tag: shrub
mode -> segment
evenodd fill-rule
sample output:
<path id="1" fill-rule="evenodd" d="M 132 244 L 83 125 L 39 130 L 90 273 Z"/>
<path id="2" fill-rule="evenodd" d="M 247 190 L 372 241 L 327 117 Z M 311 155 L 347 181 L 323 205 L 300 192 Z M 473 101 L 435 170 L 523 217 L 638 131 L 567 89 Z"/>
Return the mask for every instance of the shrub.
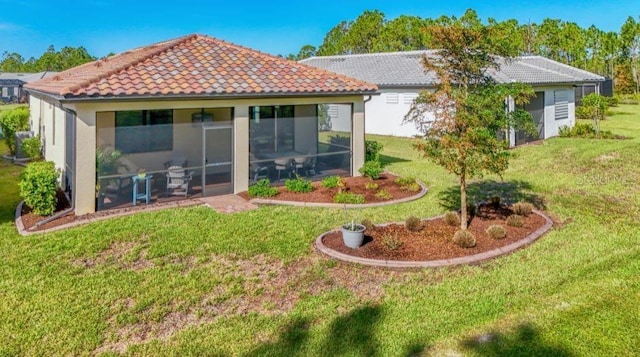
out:
<path id="1" fill-rule="evenodd" d="M 533 209 L 533 205 L 531 203 L 525 202 L 518 202 L 514 204 L 513 203 L 512 210 L 513 212 L 518 215 L 523 216 L 529 216 L 531 213 Z"/>
<path id="2" fill-rule="evenodd" d="M 589 109 L 583 106 L 577 106 L 575 109 L 575 115 L 576 119 L 590 119 L 590 113 Z"/>
<path id="3" fill-rule="evenodd" d="M 421 190 L 421 186 L 416 182 L 413 182 L 413 183 L 406 185 L 400 187 L 401 190 L 405 191 L 416 192 Z"/>
<path id="4" fill-rule="evenodd" d="M 350 192 L 338 192 L 333 198 L 335 203 L 361 204 L 365 203 L 365 199 L 363 195 L 359 194 L 355 194 Z"/>
<path id="5" fill-rule="evenodd" d="M 29 138 L 23 140 L 21 146 L 22 144 L 22 150 L 26 155 L 30 159 L 35 161 L 42 157 L 42 146 L 40 136 L 37 136 Z"/>
<path id="6" fill-rule="evenodd" d="M 374 228 L 375 226 L 371 220 L 369 219 L 364 219 L 361 221 L 361 225 L 365 227 L 365 229 L 370 231 L 370 230 Z"/>
<path id="7" fill-rule="evenodd" d="M 249 197 L 272 197 L 278 194 L 278 190 L 276 187 L 272 187 L 269 179 L 261 179 L 255 184 L 250 186 L 248 190 Z"/>
<path id="8" fill-rule="evenodd" d="M 515 214 L 513 214 L 509 216 L 506 221 L 507 225 L 514 227 L 522 227 L 524 224 L 524 220 L 522 216 Z"/>
<path id="9" fill-rule="evenodd" d="M 608 107 L 614 107 L 618 106 L 620 102 L 620 98 L 617 96 L 614 96 L 610 97 L 604 97 Z"/>
<path id="10" fill-rule="evenodd" d="M 305 193 L 313 191 L 313 187 L 310 180 L 306 180 L 297 175 L 295 179 L 287 179 L 285 182 L 285 186 L 289 191 L 299 193 Z"/>
<path id="11" fill-rule="evenodd" d="M 500 196 L 490 196 L 487 201 L 489 205 L 496 206 L 494 207 L 499 207 L 501 204 L 502 200 Z"/>
<path id="12" fill-rule="evenodd" d="M 416 179 L 413 177 L 399 177 L 395 179 L 394 183 L 400 186 L 404 186 L 416 183 Z"/>
<path id="13" fill-rule="evenodd" d="M 470 231 L 466 230 L 458 230 L 454 235 L 453 240 L 456 244 L 463 248 L 471 248 L 475 246 L 476 244 L 476 240 L 472 233 Z"/>
<path id="14" fill-rule="evenodd" d="M 1 111 L 0 114 L 0 129 L 2 132 L 11 155 L 16 155 L 15 136 L 16 132 L 28 130 L 29 110 L 27 107 L 18 107 L 11 110 Z"/>
<path id="15" fill-rule="evenodd" d="M 383 236 L 381 242 L 384 247 L 390 250 L 396 250 L 401 247 L 403 243 L 400 240 L 397 236 L 397 234 L 393 235 L 389 234 Z"/>
<path id="16" fill-rule="evenodd" d="M 568 126 L 564 125 L 559 127 L 559 136 L 562 137 L 569 137 L 571 136 L 572 128 Z"/>
<path id="17" fill-rule="evenodd" d="M 380 187 L 379 186 L 377 183 L 373 182 L 367 182 L 365 185 L 365 189 L 368 190 L 376 190 Z"/>
<path id="18" fill-rule="evenodd" d="M 389 200 L 393 198 L 393 196 L 387 191 L 383 189 L 382 189 L 375 194 L 375 197 L 380 200 Z"/>
<path id="19" fill-rule="evenodd" d="M 461 224 L 460 217 L 457 212 L 451 211 L 449 212 L 448 212 L 444 215 L 444 219 L 447 224 L 451 226 L 458 226 Z"/>
<path id="20" fill-rule="evenodd" d="M 493 239 L 499 240 L 500 239 L 504 239 L 506 236 L 506 231 L 504 227 L 500 225 L 492 225 L 487 228 L 486 233 Z"/>
<path id="21" fill-rule="evenodd" d="M 55 168 L 54 163 L 49 161 L 35 162 L 28 164 L 21 174 L 19 183 L 20 195 L 24 200 L 26 205 L 30 207 L 35 214 L 42 216 L 50 215 L 55 211 L 57 203 L 57 180 L 60 173 Z"/>
<path id="22" fill-rule="evenodd" d="M 406 229 L 412 232 L 416 232 L 420 231 L 423 227 L 423 223 L 422 220 L 417 217 L 413 216 L 411 216 L 406 219 L 405 223 Z"/>
<path id="23" fill-rule="evenodd" d="M 374 180 L 378 179 L 383 171 L 382 165 L 377 161 L 367 161 L 359 170 L 360 173 L 369 178 L 373 180 Z"/>
<path id="24" fill-rule="evenodd" d="M 339 176 L 335 175 L 333 176 L 329 176 L 324 178 L 321 183 L 323 187 L 328 188 L 335 188 L 339 187 L 339 182 L 343 179 Z"/>
<path id="25" fill-rule="evenodd" d="M 380 153 L 383 149 L 383 145 L 380 143 L 376 141 L 370 140 L 366 140 L 365 143 L 365 161 L 377 161 L 379 162 L 380 157 Z"/>

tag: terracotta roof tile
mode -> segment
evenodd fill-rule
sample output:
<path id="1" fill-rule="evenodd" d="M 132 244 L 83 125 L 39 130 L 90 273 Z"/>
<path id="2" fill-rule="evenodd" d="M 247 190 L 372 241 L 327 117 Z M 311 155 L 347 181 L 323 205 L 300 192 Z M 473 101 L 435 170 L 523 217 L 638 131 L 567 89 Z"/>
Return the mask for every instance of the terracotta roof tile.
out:
<path id="1" fill-rule="evenodd" d="M 266 54 L 203 35 L 191 35 L 127 51 L 120 54 L 92 62 L 61 72 L 55 76 L 30 83 L 26 88 L 68 98 L 105 97 L 119 97 L 160 94 L 170 96 L 209 95 L 246 95 L 262 93 L 309 94 L 353 93 L 358 94 L 376 92 L 377 86 L 360 80 Z"/>

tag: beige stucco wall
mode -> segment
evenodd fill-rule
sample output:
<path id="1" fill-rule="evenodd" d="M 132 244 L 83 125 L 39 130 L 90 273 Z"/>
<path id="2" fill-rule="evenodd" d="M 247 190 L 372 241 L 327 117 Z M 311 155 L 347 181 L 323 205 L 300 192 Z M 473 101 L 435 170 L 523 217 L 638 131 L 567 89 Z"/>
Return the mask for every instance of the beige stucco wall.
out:
<path id="1" fill-rule="evenodd" d="M 364 162 L 364 105 L 362 96 L 340 96 L 338 97 L 307 97 L 246 99 L 212 100 L 163 100 L 104 102 L 79 102 L 63 104 L 77 113 L 76 143 L 78 152 L 76 156 L 76 179 L 75 196 L 76 215 L 95 212 L 95 151 L 97 143 L 113 141 L 113 137 L 107 135 L 97 138 L 96 129 L 98 120 L 102 129 L 106 129 L 110 124 L 112 114 L 106 113 L 124 110 L 174 109 L 176 122 L 190 121 L 192 112 L 185 109 L 216 108 L 233 108 L 234 116 L 233 124 L 234 128 L 233 140 L 234 144 L 234 192 L 241 192 L 248 188 L 249 144 L 249 106 L 290 105 L 302 106 L 307 104 L 309 112 L 316 104 L 344 103 L 353 105 L 353 171 L 355 175 Z M 195 153 L 202 140 L 193 138 L 193 147 L 185 148 L 185 152 Z M 192 136 L 185 127 L 184 131 L 178 130 L 173 133 L 183 139 Z"/>
<path id="2" fill-rule="evenodd" d="M 64 170 L 65 148 L 65 117 L 66 113 L 58 103 L 41 98 L 31 96 L 29 101 L 30 115 L 30 129 L 35 135 L 39 135 L 43 144 L 43 152 L 46 160 L 54 162 L 57 169 Z"/>

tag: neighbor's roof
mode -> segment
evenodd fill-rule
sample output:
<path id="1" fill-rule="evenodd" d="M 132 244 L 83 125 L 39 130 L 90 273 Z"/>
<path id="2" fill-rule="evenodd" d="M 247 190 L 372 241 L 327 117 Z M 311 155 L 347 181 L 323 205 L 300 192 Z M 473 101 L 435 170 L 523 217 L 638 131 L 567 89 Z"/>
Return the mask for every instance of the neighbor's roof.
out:
<path id="1" fill-rule="evenodd" d="M 378 89 L 375 85 L 331 72 L 266 54 L 203 35 L 191 35 L 131 50 L 70 69 L 49 78 L 30 83 L 26 88 L 66 99 L 93 98 L 112 98 L 150 96 L 222 96 L 358 94 L 372 93 Z"/>
<path id="2" fill-rule="evenodd" d="M 24 83 L 28 83 L 44 78 L 49 77 L 56 74 L 58 72 L 44 71 L 45 72 L 31 73 L 20 73 L 0 72 L 0 81 L 15 81 Z"/>
<path id="3" fill-rule="evenodd" d="M 321 68 L 374 83 L 382 87 L 410 87 L 433 86 L 437 79 L 433 72 L 425 73 L 421 60 L 424 55 L 431 56 L 436 54 L 437 50 L 378 53 L 319 57 L 313 57 L 300 61 L 302 63 Z M 502 83 L 517 82 L 533 84 L 576 83 L 604 81 L 604 77 L 557 62 L 540 56 L 522 56 L 502 64 L 499 72 L 492 71 L 492 75 L 495 80 Z"/>

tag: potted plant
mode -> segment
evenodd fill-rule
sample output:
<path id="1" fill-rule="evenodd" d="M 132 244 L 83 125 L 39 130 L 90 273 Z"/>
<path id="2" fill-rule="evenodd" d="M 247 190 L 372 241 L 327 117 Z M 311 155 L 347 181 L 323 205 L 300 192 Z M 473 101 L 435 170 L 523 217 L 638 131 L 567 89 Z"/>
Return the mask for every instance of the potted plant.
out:
<path id="1" fill-rule="evenodd" d="M 342 233 L 343 241 L 346 246 L 350 248 L 358 248 L 363 245 L 364 237 L 364 232 L 366 228 L 363 224 L 356 224 L 353 220 L 349 223 L 344 224 L 341 228 Z"/>

